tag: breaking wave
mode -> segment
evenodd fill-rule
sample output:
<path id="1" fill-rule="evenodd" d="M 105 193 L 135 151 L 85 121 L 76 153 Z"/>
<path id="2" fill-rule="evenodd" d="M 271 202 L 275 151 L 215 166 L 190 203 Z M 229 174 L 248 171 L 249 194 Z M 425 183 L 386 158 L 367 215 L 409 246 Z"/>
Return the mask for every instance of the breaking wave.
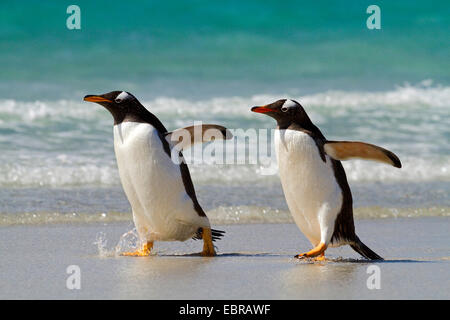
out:
<path id="1" fill-rule="evenodd" d="M 450 87 L 434 86 L 428 80 L 417 86 L 406 85 L 389 91 L 373 92 L 331 91 L 290 98 L 299 100 L 327 137 L 334 140 L 361 140 L 381 145 L 395 152 L 402 159 L 403 169 L 399 170 L 382 165 L 361 161 L 349 161 L 344 163 L 350 181 L 450 181 Z M 65 100 L 51 101 L 32 101 L 0 100 L 0 187 L 30 187 L 111 186 L 120 185 L 112 145 L 111 116 L 99 106 L 82 102 L 80 96 L 80 101 Z M 268 103 L 286 96 L 281 95 L 257 95 L 249 97 L 220 97 L 197 101 L 162 97 L 142 102 L 163 121 L 169 129 L 189 125 L 194 121 L 215 122 L 223 124 L 230 128 L 274 128 L 273 119 L 249 113 L 250 106 Z M 209 165 L 192 165 L 191 169 L 195 182 L 202 184 L 215 183 L 268 182 L 275 181 L 277 176 L 261 175 L 261 164 L 219 166 Z M 237 140 L 237 150 L 247 149 L 245 141 Z"/>

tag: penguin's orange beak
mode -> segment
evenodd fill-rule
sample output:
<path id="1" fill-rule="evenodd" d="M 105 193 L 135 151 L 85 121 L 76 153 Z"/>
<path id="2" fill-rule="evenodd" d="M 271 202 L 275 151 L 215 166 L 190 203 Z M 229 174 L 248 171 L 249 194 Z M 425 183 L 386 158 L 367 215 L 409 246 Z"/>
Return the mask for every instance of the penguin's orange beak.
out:
<path id="1" fill-rule="evenodd" d="M 100 96 L 92 95 L 87 95 L 84 97 L 84 101 L 93 102 L 97 102 L 95 103 L 102 102 L 111 102 L 109 103 L 113 102 Z"/>
<path id="2" fill-rule="evenodd" d="M 256 106 L 251 109 L 252 112 L 261 113 L 275 112 L 276 111 L 272 109 L 267 106 Z"/>

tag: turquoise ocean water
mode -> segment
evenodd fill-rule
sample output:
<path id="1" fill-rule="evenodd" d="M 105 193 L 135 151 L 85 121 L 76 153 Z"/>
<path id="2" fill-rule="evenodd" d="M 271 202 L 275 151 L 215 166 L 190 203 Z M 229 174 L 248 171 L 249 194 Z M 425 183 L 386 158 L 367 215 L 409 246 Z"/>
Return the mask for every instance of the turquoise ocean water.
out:
<path id="1" fill-rule="evenodd" d="M 221 123 L 231 128 L 270 128 L 275 125 L 271 120 L 249 112 L 250 107 L 287 97 L 299 100 L 329 139 L 361 140 L 385 146 L 399 155 L 404 165 L 402 170 L 362 161 L 345 162 L 347 174 L 354 191 L 356 206 L 389 208 L 391 213 L 400 208 L 415 208 L 417 215 L 438 214 L 448 216 L 450 204 L 450 45 L 450 3 L 446 1 L 376 1 L 381 9 L 381 30 L 366 29 L 367 7 L 374 1 L 226 1 L 148 1 L 144 2 L 104 1 L 1 1 L 0 19 L 0 213 L 15 221 L 10 215 L 47 213 L 44 220 L 60 213 L 89 213 L 128 212 L 129 208 L 120 187 L 112 146 L 111 117 L 102 107 L 82 102 L 83 95 L 119 90 L 131 91 L 171 129 L 190 124 L 195 120 Z M 216 210 L 217 217 L 261 216 L 261 208 L 269 212 L 286 209 L 277 176 L 261 176 L 258 165 L 213 166 L 193 165 L 192 172 L 201 203 L 209 210 Z M 77 4 L 81 10 L 81 30 L 67 30 L 67 6 Z M 269 198 L 255 188 L 277 195 Z M 236 141 L 240 148 L 247 148 L 244 142 Z M 379 216 L 387 214 L 384 209 L 379 209 Z"/>

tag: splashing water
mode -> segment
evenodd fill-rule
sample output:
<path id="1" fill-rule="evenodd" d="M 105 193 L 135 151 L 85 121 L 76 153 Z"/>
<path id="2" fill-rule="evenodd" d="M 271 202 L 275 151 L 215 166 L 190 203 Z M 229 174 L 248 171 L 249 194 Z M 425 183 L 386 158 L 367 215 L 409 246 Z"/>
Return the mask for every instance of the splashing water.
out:
<path id="1" fill-rule="evenodd" d="M 140 240 L 135 228 L 133 228 L 133 229 L 123 234 L 120 238 L 118 243 L 115 247 L 114 251 L 116 256 L 120 255 L 120 253 L 125 252 L 133 251 L 137 250 L 140 245 Z"/>
<path id="2" fill-rule="evenodd" d="M 135 228 L 123 234 L 119 239 L 117 245 L 111 248 L 107 248 L 107 243 L 106 234 L 103 232 L 99 232 L 96 236 L 96 238 L 93 244 L 97 246 L 98 254 L 99 256 L 104 258 L 109 257 L 118 257 L 122 253 L 128 251 L 134 251 L 138 248 L 140 243 L 138 235 Z"/>
<path id="3" fill-rule="evenodd" d="M 106 257 L 110 256 L 110 253 L 107 248 L 107 243 L 106 234 L 103 232 L 99 232 L 96 236 L 96 238 L 93 244 L 94 244 L 97 246 L 98 252 L 100 257 Z"/>

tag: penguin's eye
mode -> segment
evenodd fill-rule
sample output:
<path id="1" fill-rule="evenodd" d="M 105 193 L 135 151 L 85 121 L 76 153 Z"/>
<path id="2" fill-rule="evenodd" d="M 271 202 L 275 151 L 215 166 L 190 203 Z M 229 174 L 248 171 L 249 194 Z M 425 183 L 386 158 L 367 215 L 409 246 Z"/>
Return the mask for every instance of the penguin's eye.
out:
<path id="1" fill-rule="evenodd" d="M 132 96 L 127 93 L 128 92 L 122 91 L 119 95 L 118 94 L 114 100 L 117 104 L 119 104 L 125 100 L 130 100 Z"/>
<path id="2" fill-rule="evenodd" d="M 284 112 L 288 112 L 290 110 L 295 110 L 296 106 L 297 108 L 297 103 L 291 100 L 287 99 L 287 101 L 286 99 L 281 107 L 281 111 Z"/>

